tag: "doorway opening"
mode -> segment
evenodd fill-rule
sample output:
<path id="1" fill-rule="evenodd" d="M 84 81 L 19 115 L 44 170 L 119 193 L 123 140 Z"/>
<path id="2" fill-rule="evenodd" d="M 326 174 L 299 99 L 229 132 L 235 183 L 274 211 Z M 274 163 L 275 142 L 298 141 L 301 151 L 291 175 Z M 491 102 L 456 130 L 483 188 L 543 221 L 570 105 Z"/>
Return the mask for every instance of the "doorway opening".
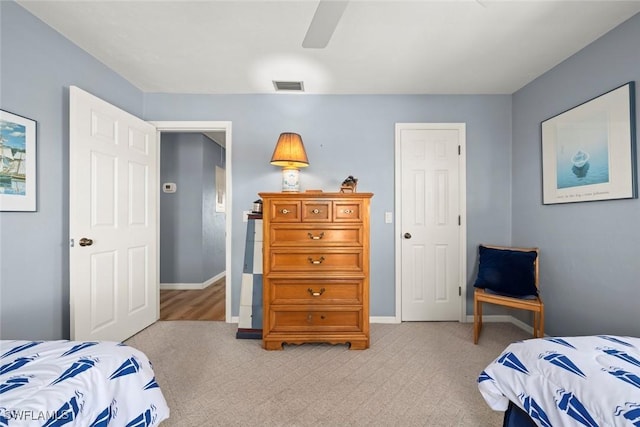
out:
<path id="1" fill-rule="evenodd" d="M 159 205 L 159 247 L 160 259 L 159 320 L 206 320 L 231 322 L 231 219 L 231 122 L 154 122 L 158 132 L 161 195 Z"/>

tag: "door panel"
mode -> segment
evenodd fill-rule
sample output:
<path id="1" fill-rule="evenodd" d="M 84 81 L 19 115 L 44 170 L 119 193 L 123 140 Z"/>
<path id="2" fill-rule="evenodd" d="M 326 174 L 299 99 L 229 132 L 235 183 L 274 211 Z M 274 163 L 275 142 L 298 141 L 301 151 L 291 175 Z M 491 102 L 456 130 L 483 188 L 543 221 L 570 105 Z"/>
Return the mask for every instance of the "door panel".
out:
<path id="1" fill-rule="evenodd" d="M 73 242 L 70 251 L 70 296 L 71 338 L 75 340 L 104 340 L 123 341 L 158 319 L 157 222 L 158 163 L 155 127 L 75 87 L 70 87 L 70 236 Z M 89 243 L 81 244 L 81 238 L 90 239 Z"/>
<path id="2" fill-rule="evenodd" d="M 461 257 L 459 217 L 460 213 L 460 170 L 459 149 L 461 134 L 455 127 L 437 126 L 432 128 L 426 123 L 423 128 L 418 127 L 401 129 L 399 133 L 401 196 L 400 228 L 402 232 L 401 249 L 401 301 L 402 321 L 436 321 L 459 320 L 461 316 L 461 298 L 459 291 L 461 284 Z"/>

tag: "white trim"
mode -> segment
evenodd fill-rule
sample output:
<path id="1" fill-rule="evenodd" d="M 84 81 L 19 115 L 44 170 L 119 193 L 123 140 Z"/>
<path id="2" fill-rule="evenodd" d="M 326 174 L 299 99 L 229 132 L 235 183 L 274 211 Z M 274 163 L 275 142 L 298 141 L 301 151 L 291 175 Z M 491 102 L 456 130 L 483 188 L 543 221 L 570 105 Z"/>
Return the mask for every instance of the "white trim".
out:
<path id="1" fill-rule="evenodd" d="M 370 323 L 385 324 L 397 324 L 401 323 L 396 316 L 372 316 L 374 317 L 370 317 Z"/>
<path id="2" fill-rule="evenodd" d="M 227 277 L 225 289 L 225 321 L 228 323 L 234 323 L 231 316 L 232 310 L 231 304 L 232 266 L 231 262 L 232 246 L 232 221 L 233 217 L 232 208 L 232 165 L 231 161 L 232 157 L 232 121 L 152 121 L 151 123 L 156 126 L 158 133 L 158 144 L 160 141 L 160 133 L 169 131 L 190 132 L 205 132 L 220 131 L 225 132 L 225 154 L 226 204 L 226 215 L 225 244 L 226 250 L 225 269 L 227 273 Z M 160 150 L 158 150 L 158 160 L 160 157 Z M 160 178 L 158 173 L 158 181 Z"/>
<path id="3" fill-rule="evenodd" d="M 238 324 L 239 322 L 239 316 L 233 316 L 234 317 L 231 317 L 229 321 L 226 322 L 228 323 L 234 323 Z"/>
<path id="4" fill-rule="evenodd" d="M 395 123 L 395 145 L 394 149 L 395 159 L 395 235 L 395 299 L 396 303 L 395 312 L 396 323 L 400 323 L 402 318 L 402 296 L 401 292 L 402 276 L 402 264 L 401 253 L 402 237 L 401 220 L 402 216 L 401 191 L 401 173 L 400 131 L 410 129 L 447 129 L 456 128 L 460 133 L 459 178 L 459 213 L 461 220 L 459 237 L 460 253 L 460 275 L 461 303 L 459 321 L 464 323 L 467 309 L 467 241 L 466 237 L 467 231 L 466 192 L 466 123 Z"/>
<path id="5" fill-rule="evenodd" d="M 201 283 L 160 283 L 160 290 L 200 290 L 204 289 L 208 287 L 219 280 L 225 277 L 226 273 L 223 272 Z"/>
<path id="6" fill-rule="evenodd" d="M 514 317 L 509 315 L 483 315 L 483 323 L 510 323 L 527 332 L 533 335 L 533 327 Z M 474 315 L 467 315 L 465 321 L 468 323 L 474 323 Z"/>

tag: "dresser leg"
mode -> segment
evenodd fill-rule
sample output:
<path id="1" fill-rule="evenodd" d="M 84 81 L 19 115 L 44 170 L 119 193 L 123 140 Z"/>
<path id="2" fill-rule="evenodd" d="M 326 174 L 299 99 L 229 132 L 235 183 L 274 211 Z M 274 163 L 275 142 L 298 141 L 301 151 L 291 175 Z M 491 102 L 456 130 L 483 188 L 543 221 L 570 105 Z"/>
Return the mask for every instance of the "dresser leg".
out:
<path id="1" fill-rule="evenodd" d="M 369 342 L 367 341 L 353 341 L 351 342 L 350 343 L 350 350 L 363 350 L 369 348 Z"/>
<path id="2" fill-rule="evenodd" d="M 263 348 L 267 350 L 283 350 L 283 342 L 279 341 L 264 341 L 263 344 Z"/>

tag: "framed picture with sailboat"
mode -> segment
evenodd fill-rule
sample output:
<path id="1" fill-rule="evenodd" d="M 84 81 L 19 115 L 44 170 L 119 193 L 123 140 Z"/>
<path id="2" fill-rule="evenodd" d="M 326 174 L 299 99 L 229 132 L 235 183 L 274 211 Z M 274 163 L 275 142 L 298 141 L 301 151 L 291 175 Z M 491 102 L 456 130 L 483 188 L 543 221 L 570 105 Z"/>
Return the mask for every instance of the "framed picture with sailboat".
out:
<path id="1" fill-rule="evenodd" d="M 604 200 L 637 198 L 635 103 L 635 82 L 632 81 L 546 120 L 541 123 L 543 204 L 554 204 Z"/>
<path id="2" fill-rule="evenodd" d="M 5 111 L 0 109 L 0 211 L 36 211 L 36 183 L 37 179 L 36 162 L 36 121 Z"/>

